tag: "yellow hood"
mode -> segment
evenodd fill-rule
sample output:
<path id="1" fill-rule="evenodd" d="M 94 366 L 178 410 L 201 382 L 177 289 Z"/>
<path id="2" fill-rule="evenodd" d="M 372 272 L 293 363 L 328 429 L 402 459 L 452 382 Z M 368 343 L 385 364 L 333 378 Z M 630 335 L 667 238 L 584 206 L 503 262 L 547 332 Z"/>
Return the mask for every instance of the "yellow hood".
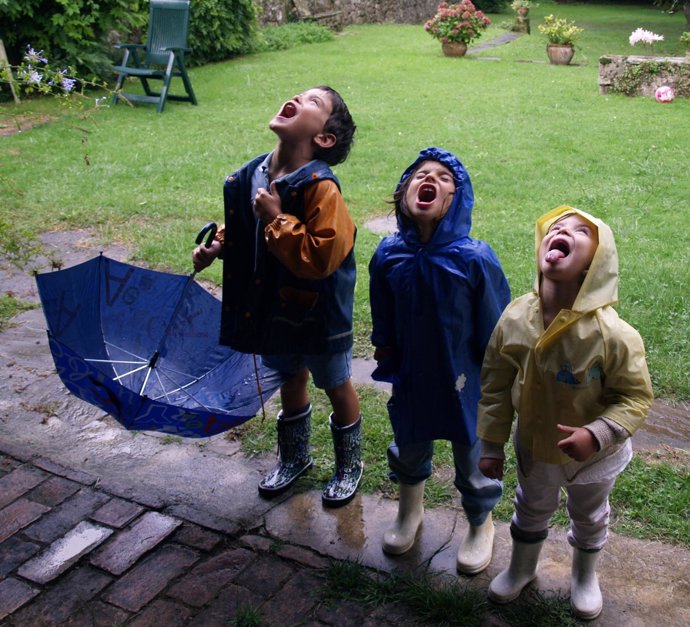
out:
<path id="1" fill-rule="evenodd" d="M 613 234 L 609 226 L 599 219 L 579 209 L 566 205 L 562 205 L 541 216 L 536 222 L 535 235 L 535 256 L 537 268 L 537 274 L 534 285 L 534 292 L 539 293 L 540 278 L 538 254 L 541 243 L 552 224 L 563 217 L 570 214 L 577 214 L 592 224 L 597 230 L 599 243 L 589 270 L 571 310 L 580 313 L 585 313 L 604 306 L 617 304 L 618 298 L 618 257 Z"/>

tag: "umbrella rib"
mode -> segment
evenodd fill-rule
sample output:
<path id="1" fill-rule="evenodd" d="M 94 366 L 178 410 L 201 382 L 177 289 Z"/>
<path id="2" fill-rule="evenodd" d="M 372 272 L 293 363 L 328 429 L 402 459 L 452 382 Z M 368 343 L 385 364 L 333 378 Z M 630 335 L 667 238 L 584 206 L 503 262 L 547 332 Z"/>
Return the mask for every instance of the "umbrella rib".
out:
<path id="1" fill-rule="evenodd" d="M 118 381 L 123 378 L 127 376 L 131 375 L 144 369 L 149 365 L 145 363 L 145 364 L 139 367 L 118 375 L 113 380 Z"/>
<path id="2" fill-rule="evenodd" d="M 142 362 L 147 360 L 144 357 L 125 348 L 121 346 L 115 344 L 104 339 L 104 345 L 114 348 L 134 357 L 142 361 Z"/>
<path id="3" fill-rule="evenodd" d="M 147 367 L 148 363 L 149 362 L 141 361 L 110 360 L 90 358 L 84 358 L 86 362 L 95 363 L 106 363 L 114 366 L 126 364 L 133 365 L 139 365 L 140 367 L 130 370 L 121 374 L 117 374 L 113 379 L 114 381 L 118 381 L 123 378 L 135 373 Z"/>
<path id="4" fill-rule="evenodd" d="M 182 386 L 178 386 L 176 389 L 170 390 L 165 390 L 162 382 L 157 371 L 156 375 L 159 379 L 161 386 L 164 390 L 163 394 L 157 397 L 153 400 L 156 400 L 165 396 L 167 400 L 169 394 L 177 392 L 182 392 L 197 403 L 206 410 L 211 411 L 211 409 L 192 395 L 185 389 L 201 379 L 193 377 L 193 380 Z M 166 372 L 161 371 L 161 374 L 167 378 L 168 380 L 173 381 L 173 379 L 164 373 Z"/>
<path id="5" fill-rule="evenodd" d="M 138 360 L 137 361 L 106 359 L 84 358 L 86 361 L 94 363 L 120 364 L 128 364 L 132 365 L 136 364 L 137 365 L 146 364 L 146 361 Z"/>

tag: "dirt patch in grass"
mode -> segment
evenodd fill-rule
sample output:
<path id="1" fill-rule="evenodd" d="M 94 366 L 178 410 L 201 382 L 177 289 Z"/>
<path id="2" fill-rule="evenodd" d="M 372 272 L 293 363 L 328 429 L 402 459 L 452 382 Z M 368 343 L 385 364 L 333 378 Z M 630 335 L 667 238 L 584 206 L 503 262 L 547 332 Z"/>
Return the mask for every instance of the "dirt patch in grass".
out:
<path id="1" fill-rule="evenodd" d="M 54 121 L 56 117 L 45 114 L 39 114 L 27 113 L 14 116 L 8 116 L 0 117 L 0 137 L 10 136 L 19 132 L 28 131 L 35 127 Z"/>

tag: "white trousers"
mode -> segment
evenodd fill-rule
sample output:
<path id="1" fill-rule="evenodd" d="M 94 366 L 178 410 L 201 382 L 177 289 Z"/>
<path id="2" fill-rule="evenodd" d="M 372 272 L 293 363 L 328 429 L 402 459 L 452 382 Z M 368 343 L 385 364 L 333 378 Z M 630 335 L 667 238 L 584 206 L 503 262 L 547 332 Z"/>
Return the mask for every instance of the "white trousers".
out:
<path id="1" fill-rule="evenodd" d="M 517 465 L 519 485 L 516 491 L 513 524 L 521 530 L 529 534 L 547 531 L 549 522 L 559 505 L 561 487 L 567 491 L 566 506 L 571 522 L 568 538 L 569 543 L 576 548 L 588 550 L 597 550 L 602 548 L 607 540 L 610 509 L 608 498 L 615 483 L 615 477 L 595 483 L 575 483 L 567 479 L 562 466 L 535 462 L 531 466 L 529 476 L 525 476 Z"/>

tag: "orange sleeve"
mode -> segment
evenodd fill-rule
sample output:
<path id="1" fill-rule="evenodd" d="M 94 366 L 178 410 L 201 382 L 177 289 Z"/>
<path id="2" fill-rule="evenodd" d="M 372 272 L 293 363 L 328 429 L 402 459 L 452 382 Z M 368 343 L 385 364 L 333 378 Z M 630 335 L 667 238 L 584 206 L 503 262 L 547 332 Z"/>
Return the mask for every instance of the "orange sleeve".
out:
<path id="1" fill-rule="evenodd" d="M 342 263 L 350 252 L 354 244 L 355 226 L 350 216 L 342 196 L 335 182 L 327 180 L 311 185 L 304 191 L 305 219 L 302 223 L 294 215 L 280 213 L 265 229 L 265 236 L 268 248 L 292 273 L 301 278 L 312 279 L 322 279 L 333 273 Z"/>

